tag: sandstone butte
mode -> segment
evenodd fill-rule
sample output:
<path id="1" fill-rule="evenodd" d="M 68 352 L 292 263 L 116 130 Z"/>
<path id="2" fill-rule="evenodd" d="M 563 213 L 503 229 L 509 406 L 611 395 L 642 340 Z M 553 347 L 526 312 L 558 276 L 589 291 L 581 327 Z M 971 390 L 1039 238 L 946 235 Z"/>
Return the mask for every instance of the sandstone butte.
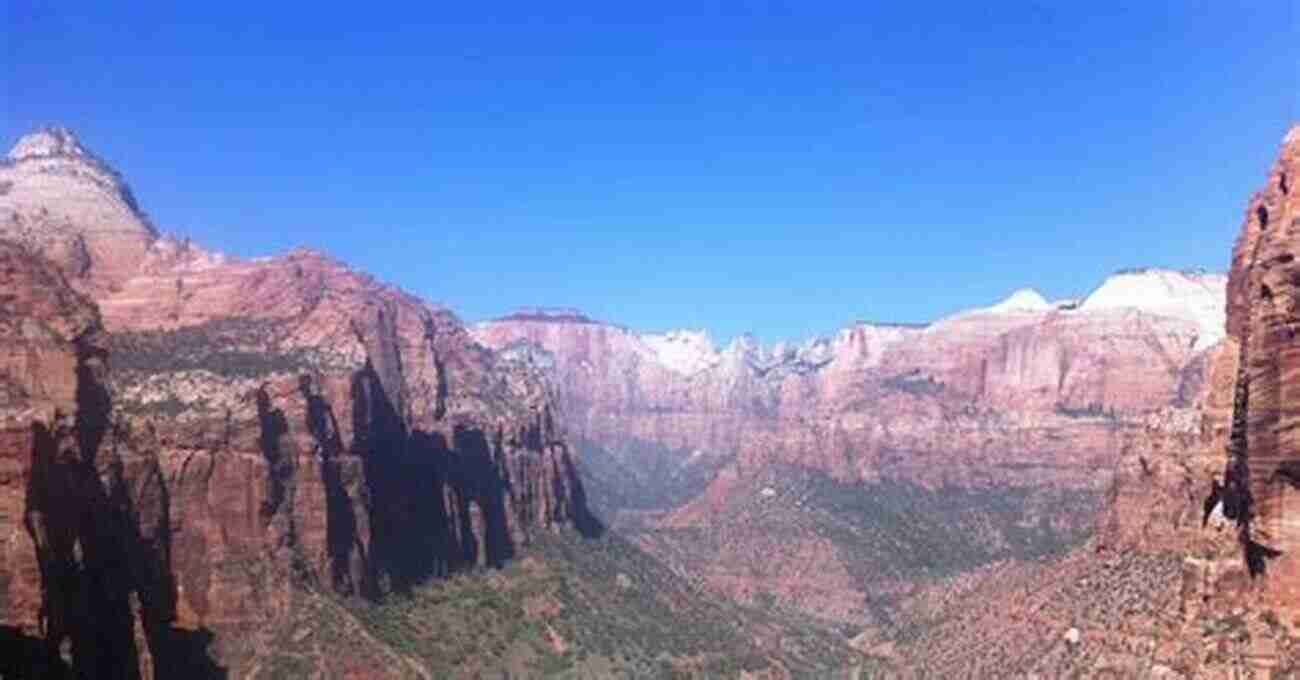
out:
<path id="1" fill-rule="evenodd" d="M 475 564 L 501 564 L 540 530 L 600 531 L 587 506 L 569 447 L 551 419 L 552 401 L 537 374 L 476 344 L 456 316 L 311 251 L 249 261 L 226 258 L 158 233 L 115 171 L 86 151 L 68 130 L 48 129 L 23 137 L 0 166 L 0 640 L 5 644 L 0 676 L 40 675 L 62 662 L 110 677 L 199 677 L 217 663 L 239 676 L 268 640 L 263 637 L 288 612 L 297 582 L 360 598 L 402 590 L 423 579 Z"/>

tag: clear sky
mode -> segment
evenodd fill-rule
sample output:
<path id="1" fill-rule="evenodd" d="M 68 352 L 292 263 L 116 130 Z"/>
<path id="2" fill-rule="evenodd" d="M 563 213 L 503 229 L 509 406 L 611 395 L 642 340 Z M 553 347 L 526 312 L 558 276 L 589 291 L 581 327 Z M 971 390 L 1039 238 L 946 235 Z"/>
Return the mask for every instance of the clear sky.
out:
<path id="1" fill-rule="evenodd" d="M 1143 2 L 429 3 L 397 9 L 378 3 L 348 3 L 345 10 L 288 3 L 106 3 L 98 10 L 10 0 L 1 31 L 5 144 L 37 124 L 65 124 L 124 173 L 158 225 L 222 251 L 248 256 L 314 246 L 477 320 L 523 305 L 570 306 L 637 328 L 704 327 L 723 339 L 749 329 L 770 340 L 829 331 L 852 319 L 927 320 L 1033 285 L 1050 298 L 1083 294 L 1114 269 L 1144 265 L 1224 269 L 1248 194 L 1260 184 L 1287 124 L 1300 112 L 1300 20 L 1295 1 Z"/>

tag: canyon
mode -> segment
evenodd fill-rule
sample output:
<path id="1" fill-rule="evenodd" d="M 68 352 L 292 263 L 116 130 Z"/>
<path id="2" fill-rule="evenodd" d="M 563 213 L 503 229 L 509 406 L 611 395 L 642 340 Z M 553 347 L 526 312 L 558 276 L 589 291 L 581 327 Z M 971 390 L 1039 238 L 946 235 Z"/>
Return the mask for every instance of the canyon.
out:
<path id="1" fill-rule="evenodd" d="M 1300 236 L 1294 183 L 1300 161 L 1300 128 L 1291 128 L 1263 189 L 1251 197 L 1227 275 L 1140 269 L 1117 273 L 1079 300 L 1052 302 L 1027 289 L 991 307 L 963 312 L 924 326 L 857 323 L 830 337 L 764 348 L 745 336 L 720 350 L 701 332 L 642 334 L 569 311 L 527 310 L 473 327 L 484 344 L 527 358 L 552 375 L 564 418 L 581 443 L 598 454 L 582 457 L 590 477 L 631 492 L 598 500 L 611 522 L 684 574 L 739 599 L 779 604 L 863 628 L 853 643 L 903 677 L 1287 677 L 1297 669 L 1295 503 L 1297 324 L 1300 320 L 1295 253 Z M 972 554 L 952 566 L 925 559 L 947 552 Z M 1029 525 L 1043 528 L 1047 544 L 1017 534 Z M 1014 494 L 1014 515 L 989 500 Z M 927 490 L 944 499 L 946 508 L 927 508 Z M 911 513 L 891 527 L 890 507 Z"/>
<path id="2" fill-rule="evenodd" d="M 720 347 L 703 331 L 640 332 L 569 309 L 527 309 L 475 324 L 311 249 L 251 260 L 225 256 L 159 230 L 119 174 L 62 128 L 25 135 L 0 166 L 0 677 L 476 677 L 482 674 L 779 677 L 867 672 L 893 677 L 1283 677 L 1300 670 L 1300 526 L 1291 516 L 1300 497 L 1300 197 L 1300 126 L 1287 134 L 1263 188 L 1250 199 L 1227 274 L 1147 268 L 1116 272 L 1076 299 L 1050 301 L 1031 289 L 921 325 L 856 321 L 829 337 L 769 345 L 743 335 Z"/>
<path id="3" fill-rule="evenodd" d="M 765 347 L 745 335 L 719 350 L 703 332 L 639 333 L 568 310 L 526 310 L 471 328 L 483 344 L 530 362 L 553 377 L 561 418 L 583 451 L 581 468 L 601 491 L 626 489 L 621 495 L 595 494 L 594 503 L 617 528 L 634 533 L 645 547 L 689 575 L 744 601 L 772 598 L 809 612 L 856 624 L 879 623 L 878 604 L 898 599 L 929 578 L 1003 557 L 1052 555 L 1087 536 L 1119 460 L 1154 412 L 1193 416 L 1214 350 L 1224 336 L 1225 275 L 1152 269 L 1115 273 L 1081 299 L 1051 303 L 1026 288 L 987 308 L 962 311 L 924 326 L 856 323 L 830 337 Z M 882 527 L 882 517 L 915 503 L 898 527 Z"/>

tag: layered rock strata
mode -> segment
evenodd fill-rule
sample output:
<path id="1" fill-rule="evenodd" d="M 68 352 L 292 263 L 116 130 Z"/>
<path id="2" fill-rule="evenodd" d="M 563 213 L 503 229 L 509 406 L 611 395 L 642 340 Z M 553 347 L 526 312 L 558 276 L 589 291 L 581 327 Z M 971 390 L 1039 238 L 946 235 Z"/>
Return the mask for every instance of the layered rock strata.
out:
<path id="1" fill-rule="evenodd" d="M 627 448 L 629 440 L 652 442 L 666 450 L 692 452 L 686 465 L 715 460 L 743 476 L 775 461 L 818 468 L 844 481 L 868 481 L 897 476 L 935 486 L 1075 475 L 1082 484 L 1093 469 L 1111 467 L 1122 427 L 1137 426 L 1141 415 L 1165 407 L 1189 407 L 1204 377 L 1208 347 L 1221 337 L 1211 307 L 1222 302 L 1224 277 L 1205 274 L 1155 271 L 1118 274 L 1081 303 L 1029 305 L 1022 294 L 994 307 L 965 312 L 924 327 L 859 323 L 830 338 L 767 348 L 744 336 L 719 351 L 700 333 L 643 334 L 569 313 L 557 316 L 531 312 L 477 325 L 472 332 L 485 344 L 538 365 L 551 374 L 572 431 L 609 449 Z"/>
<path id="2" fill-rule="evenodd" d="M 0 395 L 3 399 L 0 488 L 0 588 L 5 639 L 28 660 L 99 677 L 174 677 L 197 664 L 220 663 L 236 673 L 249 669 L 301 589 L 323 589 L 345 596 L 378 597 L 471 565 L 501 565 L 537 531 L 568 528 L 596 534 L 572 452 L 552 418 L 552 398 L 532 368 L 479 347 L 454 315 L 311 251 L 249 261 L 223 257 L 154 232 L 117 176 L 61 129 L 24 137 L 0 171 L 0 275 L 7 277 L 0 300 Z"/>
<path id="3" fill-rule="evenodd" d="M 1300 626 L 1300 480 L 1300 264 L 1295 260 L 1300 250 L 1300 198 L 1294 185 L 1300 176 L 1300 128 L 1292 128 L 1265 187 L 1253 196 L 1233 253 L 1228 292 L 1228 340 L 1238 360 L 1223 502 L 1225 514 L 1238 521 L 1243 557 L 1252 575 L 1266 577 L 1269 597 L 1285 615 L 1287 626 Z"/>
<path id="4" fill-rule="evenodd" d="M 747 603 L 774 596 L 779 604 L 859 626 L 886 619 L 880 604 L 897 603 L 938 573 L 1002 556 L 1035 556 L 1058 550 L 1086 537 L 1109 490 L 1123 453 L 1165 436 L 1158 423 L 1191 420 L 1223 331 L 1224 275 L 1135 269 L 1114 275 L 1082 299 L 1051 303 L 1031 291 L 1018 291 L 1002 303 L 953 315 L 928 325 L 857 323 L 828 338 L 766 347 L 745 335 L 719 350 L 702 331 L 642 334 L 568 310 L 530 310 L 474 326 L 473 332 L 484 344 L 550 375 L 564 421 L 587 452 L 583 459 L 591 478 L 600 480 L 599 509 L 624 530 L 634 530 L 641 545 L 688 576 Z M 898 494 L 910 512 L 887 511 L 865 524 L 841 498 L 848 491 L 876 498 Z M 973 528 L 926 560 L 881 558 L 879 550 L 930 551 L 942 524 L 964 522 Z M 799 469 L 830 478 L 804 484 Z M 761 554 L 781 556 L 769 562 L 754 559 Z M 795 570 L 782 565 L 817 565 Z"/>
<path id="5" fill-rule="evenodd" d="M 1296 413 L 1299 346 L 1293 334 L 1298 321 L 1300 271 L 1292 257 L 1300 240 L 1300 212 L 1292 184 L 1300 169 L 1300 127 L 1291 128 L 1263 189 L 1251 197 L 1233 254 L 1226 301 L 1226 337 L 1211 349 L 1193 410 L 1165 409 L 1145 415 L 1143 426 L 1125 436 L 1095 536 L 1062 560 L 1046 564 L 1006 563 L 944 582 L 910 600 L 906 606 L 916 618 L 933 620 L 933 627 L 909 645 L 876 644 L 876 650 L 892 654 L 901 675 L 1023 673 L 1042 677 L 1289 678 L 1300 666 L 1300 623 L 1294 506 L 1296 486 L 1290 472 L 1300 454 Z"/>

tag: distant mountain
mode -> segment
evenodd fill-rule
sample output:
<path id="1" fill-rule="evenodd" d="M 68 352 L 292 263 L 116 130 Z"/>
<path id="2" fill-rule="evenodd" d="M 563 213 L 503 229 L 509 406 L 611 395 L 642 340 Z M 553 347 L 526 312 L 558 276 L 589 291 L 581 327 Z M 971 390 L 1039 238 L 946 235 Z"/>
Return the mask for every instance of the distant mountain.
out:
<path id="1" fill-rule="evenodd" d="M 1209 347 L 1222 339 L 1226 276 L 1147 269 L 1111 276 L 1083 300 L 1052 304 L 1030 288 L 1017 291 L 998 304 L 957 313 L 926 326 L 857 323 L 830 337 L 766 346 L 745 335 L 720 349 L 703 330 L 645 333 L 594 321 L 577 311 L 562 315 L 517 314 L 472 326 L 471 332 L 482 344 L 528 358 L 553 383 L 561 418 L 584 453 L 579 459 L 597 511 L 625 530 L 637 529 L 643 545 L 681 570 L 748 603 L 772 597 L 813 614 L 862 625 L 880 619 L 879 604 L 958 563 L 969 569 L 1000 558 L 1043 556 L 1086 538 L 1120 455 L 1151 412 L 1192 408 L 1204 380 Z M 812 514 L 837 511 L 802 493 L 799 503 L 780 489 L 806 473 L 868 497 L 912 487 L 915 515 L 900 511 L 893 520 L 902 530 L 892 545 L 878 543 L 864 526 L 827 541 Z M 965 546 L 942 542 L 953 555 L 931 555 L 910 572 L 890 566 L 898 556 L 932 551 L 920 526 L 958 526 L 974 515 L 982 524 Z M 790 563 L 815 563 L 817 568 L 791 573 Z M 885 521 L 877 515 L 845 519 L 848 523 Z M 835 573 L 874 573 L 874 577 L 834 578 Z M 989 500 L 1000 497 L 1021 499 L 1004 507 Z M 772 501 L 758 496 L 763 489 L 778 489 Z"/>

